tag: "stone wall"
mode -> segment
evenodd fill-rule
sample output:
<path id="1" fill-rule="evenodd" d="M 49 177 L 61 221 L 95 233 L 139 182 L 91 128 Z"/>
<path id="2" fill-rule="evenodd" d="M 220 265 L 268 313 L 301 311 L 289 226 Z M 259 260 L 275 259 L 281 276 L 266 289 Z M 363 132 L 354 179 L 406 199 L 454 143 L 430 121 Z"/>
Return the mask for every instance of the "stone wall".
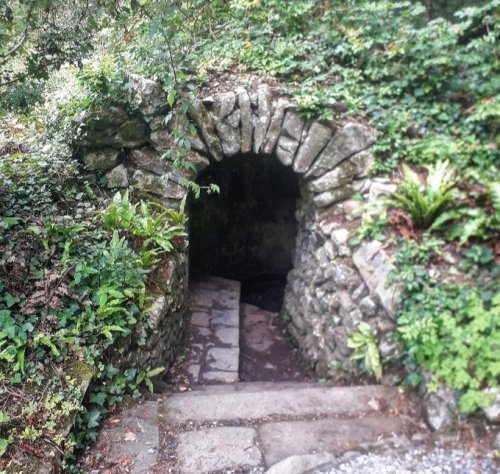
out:
<path id="1" fill-rule="evenodd" d="M 361 120 L 332 123 L 304 119 L 280 90 L 258 82 L 232 88 L 223 92 L 194 99 L 188 117 L 163 125 L 163 119 L 167 111 L 160 86 L 156 82 L 131 75 L 132 88 L 128 100 L 128 113 L 123 107 L 111 107 L 100 114 L 81 118 L 81 135 L 78 140 L 83 163 L 96 179 L 110 189 L 133 188 L 135 195 L 159 200 L 168 206 L 177 207 L 187 192 L 182 185 L 183 178 L 193 178 L 211 163 L 241 155 L 249 157 L 273 155 L 298 175 L 301 195 L 297 207 L 298 230 L 294 266 L 289 275 L 282 313 L 305 358 L 319 375 L 340 376 L 345 373 L 342 369 L 352 370 L 346 339 L 362 319 L 368 321 L 380 338 L 380 349 L 383 354 L 390 354 L 398 349 L 386 336 L 393 330 L 396 295 L 388 294 L 383 284 L 389 268 L 382 250 L 374 243 L 353 251 L 349 244 L 349 237 L 359 224 L 360 200 L 375 202 L 388 189 L 385 183 L 367 178 L 367 171 L 374 158 L 369 149 L 376 139 L 376 132 Z M 198 132 L 191 138 L 192 150 L 185 158 L 194 165 L 195 172 L 174 170 L 172 158 L 159 159 L 165 152 L 173 149 L 173 126 L 187 130 L 190 120 Z M 172 272 L 181 271 L 184 281 L 178 289 L 172 288 L 173 304 L 159 313 L 169 314 L 181 307 L 185 292 L 185 260 Z M 156 347 L 170 333 L 167 324 L 152 337 L 151 347 Z M 128 355 L 128 362 L 136 362 L 140 356 Z"/>

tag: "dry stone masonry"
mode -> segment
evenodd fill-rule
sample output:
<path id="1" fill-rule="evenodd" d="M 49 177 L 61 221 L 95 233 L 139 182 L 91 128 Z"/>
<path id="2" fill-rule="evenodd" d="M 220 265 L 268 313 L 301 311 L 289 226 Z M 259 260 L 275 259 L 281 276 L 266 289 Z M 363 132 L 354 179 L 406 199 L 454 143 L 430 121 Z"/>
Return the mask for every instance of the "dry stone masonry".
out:
<path id="1" fill-rule="evenodd" d="M 194 179 L 198 173 L 212 163 L 240 155 L 248 156 L 249 161 L 255 155 L 273 156 L 299 176 L 301 197 L 297 205 L 298 232 L 293 270 L 289 274 L 282 314 L 303 355 L 319 375 L 340 376 L 344 369 L 352 369 L 346 340 L 360 321 L 367 320 L 379 337 L 382 351 L 388 355 L 398 350 L 397 346 L 384 336 L 391 334 L 398 290 L 384 288 L 390 267 L 379 243 L 366 244 L 354 251 L 349 244 L 350 236 L 359 223 L 361 201 L 371 201 L 373 206 L 389 185 L 382 180 L 367 179 L 367 172 L 373 160 L 370 148 L 376 139 L 376 132 L 365 123 L 352 120 L 331 124 L 304 119 L 289 100 L 263 82 L 194 99 L 187 118 L 177 119 L 165 126 L 166 103 L 158 82 L 131 75 L 131 87 L 128 99 L 130 113 L 118 106 L 111 107 L 99 114 L 83 117 L 78 142 L 82 151 L 82 162 L 90 173 L 111 190 L 133 187 L 135 195 L 157 200 L 168 206 L 178 207 L 188 190 L 182 185 L 185 178 Z M 196 126 L 197 134 L 191 138 L 192 148 L 186 157 L 196 171 L 177 170 L 167 151 L 173 149 L 173 126 L 188 131 L 189 121 Z M 187 257 L 182 256 L 176 263 L 186 273 Z"/>

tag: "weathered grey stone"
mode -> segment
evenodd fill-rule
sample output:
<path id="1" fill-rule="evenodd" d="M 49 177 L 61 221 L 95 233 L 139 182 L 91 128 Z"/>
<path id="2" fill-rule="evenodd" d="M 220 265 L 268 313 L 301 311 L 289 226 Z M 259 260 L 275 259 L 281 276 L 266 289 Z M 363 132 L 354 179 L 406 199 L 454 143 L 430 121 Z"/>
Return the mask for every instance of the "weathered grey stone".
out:
<path id="1" fill-rule="evenodd" d="M 233 92 L 225 92 L 216 95 L 213 102 L 213 112 L 214 122 L 221 122 L 230 115 L 234 111 L 236 104 L 236 94 Z"/>
<path id="2" fill-rule="evenodd" d="M 349 161 L 345 161 L 336 168 L 320 177 L 308 182 L 306 188 L 316 193 L 320 193 L 344 186 L 353 182 L 355 168 Z"/>
<path id="3" fill-rule="evenodd" d="M 185 157 L 185 159 L 194 165 L 197 171 L 198 172 L 204 169 L 210 165 L 210 161 L 204 156 L 194 151 L 190 151 Z"/>
<path id="4" fill-rule="evenodd" d="M 324 385 L 317 386 L 304 383 L 271 384 L 265 387 L 259 383 L 240 383 L 236 391 L 227 389 L 222 390 L 209 389 L 180 394 L 167 395 L 161 409 L 162 416 L 169 424 L 180 424 L 192 421 L 202 423 L 210 421 L 239 418 L 249 420 L 254 420 L 274 416 L 301 416 L 319 414 L 335 416 L 346 415 L 352 413 L 363 413 L 372 410 L 368 402 L 373 398 L 383 398 L 390 404 L 395 403 L 399 396 L 397 388 L 378 386 L 335 387 Z M 256 392 L 260 394 L 256 404 Z"/>
<path id="5" fill-rule="evenodd" d="M 162 110 L 167 110 L 166 98 L 159 82 L 134 74 L 129 74 L 128 77 L 129 84 L 127 98 L 130 103 L 136 107 L 144 115 L 150 116 L 155 114 Z"/>
<path id="6" fill-rule="evenodd" d="M 239 380 L 239 376 L 238 372 L 225 371 L 221 371 L 217 370 L 218 371 L 211 371 L 203 372 L 201 377 L 204 382 L 216 382 L 226 384 L 237 382 Z"/>
<path id="7" fill-rule="evenodd" d="M 308 131 L 305 139 L 298 150 L 297 155 L 294 161 L 293 166 L 295 171 L 302 174 L 308 171 L 308 170 L 320 152 L 328 143 L 332 135 L 332 130 L 328 127 L 324 126 L 317 122 L 313 122 Z"/>
<path id="8" fill-rule="evenodd" d="M 222 146 L 218 135 L 216 132 L 211 116 L 201 101 L 196 98 L 193 102 L 193 108 L 188 110 L 188 114 L 199 129 L 204 139 L 210 153 L 216 161 L 220 161 L 223 157 Z"/>
<path id="9" fill-rule="evenodd" d="M 388 276 L 394 267 L 389 262 L 389 258 L 383 250 L 381 242 L 375 241 L 371 241 L 360 245 L 353 254 L 353 261 L 371 292 L 378 296 L 382 305 L 390 317 L 395 317 L 399 299 L 400 291 L 397 286 L 386 287 Z"/>
<path id="10" fill-rule="evenodd" d="M 300 142 L 305 123 L 305 119 L 300 116 L 296 111 L 292 110 L 286 110 L 285 117 L 283 122 L 281 135 L 283 135 L 295 139 L 295 141 Z"/>
<path id="11" fill-rule="evenodd" d="M 260 451 L 257 447 L 256 432 L 254 428 L 240 427 L 219 427 L 190 431 L 177 435 L 177 445 L 176 452 L 179 464 L 179 472 L 186 474 L 195 474 L 224 471 L 228 469 L 238 469 L 244 467 L 259 466 L 262 460 Z"/>
<path id="12" fill-rule="evenodd" d="M 271 468 L 267 470 L 265 474 L 305 474 L 313 469 L 329 462 L 333 462 L 336 458 L 335 455 L 328 453 L 317 453 L 319 454 L 295 455 L 291 456 L 278 463 L 274 464 Z"/>
<path id="13" fill-rule="evenodd" d="M 286 108 L 289 103 L 287 99 L 283 98 L 279 98 L 277 102 L 276 107 L 272 116 L 269 127 L 262 146 L 262 152 L 266 154 L 271 154 L 274 150 L 280 134 Z"/>
<path id="14" fill-rule="evenodd" d="M 239 350 L 236 348 L 226 348 L 214 347 L 209 350 L 207 354 L 208 363 L 211 368 L 216 370 L 237 372 L 239 365 Z"/>
<path id="15" fill-rule="evenodd" d="M 111 189 L 118 188 L 124 188 L 128 187 L 129 182 L 128 181 L 128 174 L 127 170 L 123 165 L 119 165 L 107 173 L 106 174 L 106 186 Z"/>
<path id="16" fill-rule="evenodd" d="M 299 114 L 292 110 L 287 110 L 283 122 L 281 134 L 278 140 L 276 148 L 276 156 L 282 163 L 288 166 L 292 164 L 302 136 L 302 131 L 306 122 Z"/>
<path id="17" fill-rule="evenodd" d="M 149 127 L 151 131 L 155 131 L 164 128 L 164 121 L 165 117 L 162 113 L 161 115 L 157 115 L 153 117 L 149 123 Z"/>
<path id="18" fill-rule="evenodd" d="M 150 134 L 150 142 L 158 153 L 163 153 L 174 146 L 171 136 L 171 132 L 166 129 L 163 128 L 152 131 Z"/>
<path id="19" fill-rule="evenodd" d="M 400 353 L 402 349 L 401 350 L 401 346 L 398 341 L 391 340 L 385 339 L 387 340 L 383 340 L 379 345 L 379 348 L 380 354 L 383 358 L 392 357 Z"/>
<path id="20" fill-rule="evenodd" d="M 98 453 L 108 459 L 120 458 L 127 461 L 128 472 L 135 474 L 147 472 L 156 464 L 160 446 L 159 434 L 157 422 L 157 404 L 154 400 L 132 406 L 113 416 L 115 423 L 107 423 L 99 435 L 99 445 L 103 451 Z"/>
<path id="21" fill-rule="evenodd" d="M 375 131 L 367 126 L 352 122 L 349 122 L 336 131 L 329 143 L 309 170 L 306 176 L 320 176 L 336 167 L 341 162 L 345 159 L 369 147 L 375 142 L 376 136 Z"/>
<path id="22" fill-rule="evenodd" d="M 248 93 L 245 88 L 241 87 L 236 89 L 238 100 L 238 105 L 240 110 L 241 132 L 241 153 L 249 153 L 252 149 L 252 142 L 253 130 L 252 115 L 250 99 Z"/>
<path id="23" fill-rule="evenodd" d="M 346 420 L 334 419 L 336 420 L 325 419 L 306 421 L 290 421 L 267 423 L 260 426 L 258 431 L 263 448 L 265 461 L 268 465 L 272 465 L 293 455 L 301 455 L 326 452 L 338 454 L 355 447 L 364 442 L 376 441 L 383 437 L 390 437 L 404 432 L 407 428 L 402 418 L 392 417 L 372 416 Z"/>
<path id="24" fill-rule="evenodd" d="M 426 396 L 423 401 L 423 411 L 425 420 L 431 429 L 435 431 L 442 431 L 451 428 L 454 423 L 454 418 L 448 402 L 436 394 L 433 393 Z"/>
<path id="25" fill-rule="evenodd" d="M 257 155 L 260 151 L 271 120 L 272 97 L 268 86 L 264 84 L 258 86 L 257 92 L 258 98 L 258 120 L 254 127 L 253 146 L 253 150 Z"/>
<path id="26" fill-rule="evenodd" d="M 493 399 L 489 405 L 482 408 L 482 410 L 487 419 L 492 423 L 500 423 L 500 389 L 497 387 L 488 388 L 482 391 Z"/>
<path id="27" fill-rule="evenodd" d="M 495 449 L 500 451 L 500 432 L 498 432 L 496 436 L 494 441 L 493 446 Z"/>
<path id="28" fill-rule="evenodd" d="M 219 341 L 224 344 L 228 344 L 234 347 L 239 347 L 239 332 L 238 328 L 224 327 L 217 327 L 215 330 L 215 334 Z"/>
<path id="29" fill-rule="evenodd" d="M 147 142 L 147 127 L 144 122 L 140 122 L 136 120 L 129 120 L 122 124 L 118 129 L 115 139 L 116 143 L 119 147 L 130 148 L 134 148 L 144 146 Z"/>
<path id="30" fill-rule="evenodd" d="M 164 199 L 172 199 L 181 200 L 187 193 L 186 189 L 171 179 L 163 179 L 153 174 L 140 170 L 134 172 L 132 178 L 132 182 L 138 189 L 141 192 L 155 195 Z"/>
<path id="31" fill-rule="evenodd" d="M 241 136 L 239 128 L 240 116 L 240 111 L 235 109 L 237 95 L 233 92 L 220 93 L 215 97 L 212 114 L 213 120 L 221 142 L 224 156 L 232 156 L 238 153 L 241 147 Z"/>
<path id="32" fill-rule="evenodd" d="M 351 186 L 344 186 L 339 188 L 331 190 L 318 194 L 314 196 L 313 201 L 316 206 L 320 208 L 328 206 L 336 203 L 344 199 L 345 199 L 353 194 L 353 190 Z"/>
<path id="33" fill-rule="evenodd" d="M 85 111 L 80 118 L 80 122 L 94 131 L 107 131 L 120 125 L 129 119 L 130 117 L 126 110 L 120 107 L 111 106 L 108 108 L 102 109 L 96 112 L 92 112 L 92 113 Z"/>
<path id="34" fill-rule="evenodd" d="M 376 315 L 377 311 L 377 305 L 373 300 L 373 299 L 368 296 L 366 296 L 360 301 L 359 306 L 359 307 L 365 317 L 372 317 Z"/>
<path id="35" fill-rule="evenodd" d="M 83 157 L 83 162 L 85 166 L 88 170 L 95 171 L 106 171 L 117 166 L 119 162 L 119 151 L 113 148 L 105 148 L 85 153 Z"/>
<path id="36" fill-rule="evenodd" d="M 374 157 L 373 153 L 369 150 L 364 150 L 352 156 L 349 160 L 353 165 L 355 170 L 355 176 L 358 178 L 366 177 L 367 176 L 371 166 L 374 161 Z"/>
<path id="37" fill-rule="evenodd" d="M 137 168 L 142 170 L 147 171 L 160 175 L 166 172 L 167 168 L 165 162 L 161 161 L 160 157 L 154 148 L 150 147 L 144 147 L 140 149 L 135 149 L 131 151 L 129 159 L 133 165 Z"/>

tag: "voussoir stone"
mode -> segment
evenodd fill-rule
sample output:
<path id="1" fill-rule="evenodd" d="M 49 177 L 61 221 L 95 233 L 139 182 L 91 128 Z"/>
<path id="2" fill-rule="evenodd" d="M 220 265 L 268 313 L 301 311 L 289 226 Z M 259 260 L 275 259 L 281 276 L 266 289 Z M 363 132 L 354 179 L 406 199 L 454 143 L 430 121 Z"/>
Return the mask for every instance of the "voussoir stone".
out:
<path id="1" fill-rule="evenodd" d="M 291 165 L 293 161 L 302 136 L 302 132 L 306 121 L 296 112 L 292 110 L 288 110 L 285 115 L 280 136 L 277 143 L 276 152 L 277 158 L 285 165 Z"/>
<path id="2" fill-rule="evenodd" d="M 258 119 L 255 125 L 253 141 L 253 150 L 256 154 L 260 152 L 266 134 L 271 120 L 272 106 L 272 96 L 269 87 L 264 84 L 258 86 L 257 94 L 258 98 Z"/>
<path id="3" fill-rule="evenodd" d="M 136 168 L 151 172 L 160 175 L 166 172 L 166 167 L 164 162 L 162 162 L 159 155 L 154 148 L 150 147 L 142 147 L 144 148 L 136 149 L 132 150 L 130 154 L 130 161 Z"/>
<path id="4" fill-rule="evenodd" d="M 129 186 L 128 178 L 128 174 L 127 170 L 124 165 L 119 165 L 113 169 L 106 174 L 107 184 L 106 182 L 107 187 L 111 189 L 118 188 L 125 188 Z"/>
<path id="5" fill-rule="evenodd" d="M 88 170 L 95 171 L 106 171 L 113 168 L 117 166 L 119 162 L 119 151 L 114 148 L 104 148 L 98 150 L 85 153 L 83 157 L 83 162 L 85 166 Z"/>
<path id="6" fill-rule="evenodd" d="M 238 87 L 236 90 L 238 102 L 238 106 L 240 111 L 241 131 L 241 153 L 249 153 L 252 149 L 252 139 L 253 131 L 252 114 L 250 98 L 246 89 L 242 87 Z"/>
<path id="7" fill-rule="evenodd" d="M 294 170 L 298 173 L 306 173 L 323 148 L 327 145 L 332 135 L 332 130 L 329 128 L 317 122 L 313 122 L 308 131 L 305 139 L 298 151 L 293 166 Z"/>
<path id="8" fill-rule="evenodd" d="M 286 108 L 289 103 L 287 99 L 283 98 L 279 98 L 277 102 L 269 127 L 262 146 L 262 152 L 266 154 L 271 154 L 274 150 L 280 134 Z"/>
<path id="9" fill-rule="evenodd" d="M 336 131 L 329 143 L 309 170 L 306 176 L 320 176 L 336 167 L 341 162 L 347 158 L 369 147 L 375 142 L 376 136 L 375 130 L 365 125 L 353 122 L 349 122 Z"/>
<path id="10" fill-rule="evenodd" d="M 240 116 L 240 111 L 235 109 L 237 96 L 234 92 L 220 93 L 215 97 L 213 107 L 212 115 L 215 127 L 219 136 L 222 146 L 223 152 L 225 156 L 233 156 L 239 152 L 241 147 L 241 136 L 239 128 Z"/>
<path id="11" fill-rule="evenodd" d="M 221 161 L 223 157 L 222 145 L 213 123 L 211 116 L 201 101 L 196 98 L 193 102 L 193 107 L 188 112 L 191 119 L 195 122 L 201 133 L 210 153 L 216 161 Z"/>

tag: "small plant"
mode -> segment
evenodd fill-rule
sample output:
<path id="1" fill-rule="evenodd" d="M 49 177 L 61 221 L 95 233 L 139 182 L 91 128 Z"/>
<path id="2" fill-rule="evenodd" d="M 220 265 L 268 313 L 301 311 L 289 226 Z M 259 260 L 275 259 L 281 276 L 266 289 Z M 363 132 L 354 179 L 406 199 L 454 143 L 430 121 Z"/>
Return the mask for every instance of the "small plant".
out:
<path id="1" fill-rule="evenodd" d="M 352 333 L 347 342 L 347 346 L 355 351 L 351 356 L 351 360 L 360 360 L 367 372 L 378 380 L 380 380 L 382 376 L 382 365 L 379 351 L 376 339 L 370 326 L 365 322 L 360 322 L 356 330 Z"/>
<path id="2" fill-rule="evenodd" d="M 139 237 L 142 241 L 141 247 L 143 251 L 148 252 L 148 261 L 151 256 L 151 250 L 157 249 L 159 251 L 169 252 L 173 250 L 175 239 L 180 238 L 185 236 L 184 227 L 186 220 L 182 210 L 174 213 L 170 210 L 163 207 L 158 204 L 148 203 L 142 201 L 138 204 L 132 204 L 127 191 L 122 195 L 116 192 L 112 204 L 105 209 L 102 215 L 105 226 L 109 228 L 124 231 L 134 236 Z M 159 210 L 152 210 L 156 208 Z"/>
<path id="3" fill-rule="evenodd" d="M 453 200 L 456 195 L 456 179 L 455 172 L 450 166 L 448 161 L 443 161 L 427 167 L 428 171 L 427 177 L 423 183 L 421 177 L 405 163 L 402 166 L 404 181 L 400 186 L 399 192 L 393 194 L 393 200 L 389 203 L 394 207 L 399 208 L 401 207 L 410 214 L 414 223 L 417 228 L 425 229 L 429 228 L 439 215 L 443 213 L 449 203 Z"/>

